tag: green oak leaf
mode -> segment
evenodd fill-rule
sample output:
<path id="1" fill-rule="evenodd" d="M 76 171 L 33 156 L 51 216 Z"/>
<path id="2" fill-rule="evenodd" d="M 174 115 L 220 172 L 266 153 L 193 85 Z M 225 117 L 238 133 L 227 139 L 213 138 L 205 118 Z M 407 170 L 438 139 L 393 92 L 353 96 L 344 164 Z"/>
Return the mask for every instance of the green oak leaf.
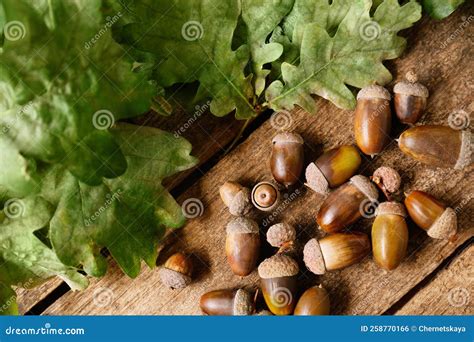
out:
<path id="1" fill-rule="evenodd" d="M 396 58 L 401 54 L 406 44 L 406 40 L 398 36 L 396 32 L 409 27 L 421 17 L 421 5 L 412 1 L 400 7 L 398 0 L 385 0 L 376 10 L 372 19 L 370 16 L 371 0 L 356 0 L 338 26 L 333 37 L 316 22 L 305 26 L 301 42 L 300 61 L 298 66 L 287 63 L 282 64 L 282 76 L 284 83 L 280 81 L 274 81 L 266 91 L 266 98 L 269 106 L 274 110 L 291 109 L 297 104 L 312 114 L 316 111 L 316 106 L 311 94 L 315 94 L 329 100 L 340 108 L 351 109 L 355 107 L 355 97 L 347 85 L 362 88 L 375 82 L 382 85 L 391 80 L 391 75 L 381 61 Z"/>
<path id="2" fill-rule="evenodd" d="M 10 286 L 0 283 L 0 315 L 18 315 L 18 306 L 16 300 L 16 294 L 15 292 Z"/>
<path id="3" fill-rule="evenodd" d="M 132 23 L 128 15 L 127 23 L 119 25 L 120 29 L 115 32 L 115 37 L 120 43 L 128 45 L 137 50 L 152 53 L 155 57 L 154 79 L 161 87 L 169 87 L 178 83 L 189 83 L 198 81 L 200 85 L 196 96 L 200 98 L 207 96 L 212 98 L 210 109 L 214 115 L 223 116 L 235 110 L 235 118 L 242 119 L 254 117 L 257 113 L 254 107 L 254 92 L 250 75 L 245 75 L 244 70 L 249 61 L 250 53 L 248 45 L 243 45 L 232 51 L 232 41 L 241 11 L 240 0 L 217 1 L 211 0 L 198 0 L 194 1 L 182 0 L 161 1 L 149 0 L 140 1 L 122 0 L 123 10 L 133 14 L 135 19 Z"/>
<path id="4" fill-rule="evenodd" d="M 142 113 L 150 107 L 152 97 L 156 92 L 156 87 L 147 82 L 147 73 L 137 73 L 133 70 L 134 62 L 123 48 L 112 39 L 111 24 L 120 18 L 120 13 L 110 16 L 106 21 L 101 12 L 102 0 L 79 1 L 39 0 L 35 1 L 17 0 L 5 0 L 0 3 L 1 14 L 0 65 L 0 143 L 4 152 L 12 162 L 0 161 L 0 182 L 14 196 L 24 196 L 40 189 L 38 170 L 45 164 L 60 163 L 83 182 L 92 185 L 101 183 L 103 178 L 112 178 L 124 173 L 126 168 L 126 161 L 112 135 L 107 129 L 115 121 Z"/>
<path id="5" fill-rule="evenodd" d="M 155 264 L 159 240 L 163 235 L 166 227 L 177 228 L 183 225 L 185 220 L 181 208 L 161 183 L 163 179 L 195 165 L 196 159 L 189 155 L 192 146 L 182 138 L 175 138 L 173 134 L 149 127 L 120 124 L 111 131 L 118 143 L 127 161 L 128 167 L 124 174 L 114 179 L 105 179 L 101 185 L 91 186 L 80 181 L 63 167 L 54 167 L 46 173 L 41 195 L 57 207 L 51 219 L 49 236 L 54 249 L 61 261 L 67 265 L 83 265 L 86 273 L 95 276 L 102 276 L 106 270 L 106 260 L 99 252 L 105 246 L 125 273 L 131 277 L 137 276 L 140 270 L 140 263 L 142 259 L 152 268 Z"/>
<path id="6" fill-rule="evenodd" d="M 430 16 L 436 19 L 442 19 L 448 16 L 454 12 L 460 5 L 464 3 L 464 0 L 423 0 L 423 6 L 424 10 L 430 14 Z"/>
<path id="7" fill-rule="evenodd" d="M 266 78 L 270 72 L 269 68 L 264 70 L 263 66 L 276 60 L 280 57 L 283 52 L 283 46 L 276 42 L 272 42 L 266 43 L 266 39 L 275 29 L 285 16 L 292 8 L 294 0 L 280 0 L 276 1 L 260 0 L 242 0 L 242 16 L 247 28 L 247 37 L 251 55 L 254 81 L 255 94 L 258 96 L 264 91 Z"/>

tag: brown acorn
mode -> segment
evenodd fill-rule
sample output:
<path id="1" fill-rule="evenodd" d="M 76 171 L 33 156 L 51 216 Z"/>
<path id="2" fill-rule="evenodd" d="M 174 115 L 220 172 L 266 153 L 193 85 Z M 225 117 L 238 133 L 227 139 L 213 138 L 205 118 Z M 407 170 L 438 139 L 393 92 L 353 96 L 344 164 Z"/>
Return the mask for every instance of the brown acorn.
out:
<path id="1" fill-rule="evenodd" d="M 337 148 L 329 150 L 319 157 L 315 162 L 308 165 L 305 172 L 306 180 L 306 186 L 318 193 L 324 194 L 328 192 L 330 188 L 334 188 L 342 184 L 355 174 L 361 163 L 361 158 L 357 150 L 354 146 L 344 145 Z"/>
<path id="2" fill-rule="evenodd" d="M 399 139 L 398 144 L 403 153 L 427 165 L 439 167 L 447 167 L 461 170 L 471 164 L 471 134 L 470 130 L 459 131 L 446 126 L 436 125 L 425 125 L 410 128 L 402 133 Z"/>
<path id="3" fill-rule="evenodd" d="M 200 303 L 201 310 L 208 315 L 215 315 L 228 316 L 233 315 L 237 316 L 246 315 L 252 315 L 255 307 L 253 298 L 250 293 L 243 289 L 238 289 L 236 290 L 217 290 L 206 293 L 201 296 Z"/>
<path id="4" fill-rule="evenodd" d="M 225 205 L 228 207 L 229 211 L 232 215 L 237 216 L 245 215 L 249 213 L 252 207 L 250 200 L 250 190 L 242 186 L 239 183 L 227 181 L 221 186 L 219 190 L 220 196 Z"/>
<path id="5" fill-rule="evenodd" d="M 388 200 L 391 200 L 391 195 L 397 192 L 401 185 L 401 177 L 398 172 L 394 169 L 390 167 L 383 166 L 376 169 L 373 174 L 371 178 L 372 182 L 376 184 L 382 191 L 384 193 Z"/>
<path id="6" fill-rule="evenodd" d="M 363 153 L 372 157 L 380 153 L 390 140 L 391 121 L 390 96 L 389 92 L 383 87 L 376 85 L 371 85 L 360 90 L 357 96 L 357 103 L 354 120 L 354 131 L 356 143 L 359 148 Z"/>
<path id="7" fill-rule="evenodd" d="M 364 215 L 364 207 L 376 201 L 378 197 L 378 192 L 376 188 L 367 177 L 360 175 L 351 177 L 350 181 L 344 184 L 332 192 L 325 200 L 320 207 L 316 220 L 321 229 L 328 233 L 332 233 L 340 231 L 356 221 Z"/>
<path id="8" fill-rule="evenodd" d="M 253 205 L 258 209 L 262 211 L 270 211 L 274 209 L 278 205 L 280 198 L 280 192 L 277 186 L 269 182 L 261 182 L 256 184 L 252 190 L 251 195 L 251 200 Z"/>
<path id="9" fill-rule="evenodd" d="M 405 220 L 406 214 L 405 208 L 402 204 L 395 202 L 384 202 L 379 205 L 377 209 L 377 215 L 372 226 L 372 249 L 375 262 L 381 267 L 387 270 L 393 270 L 399 265 L 405 256 L 408 244 L 408 228 Z"/>
<path id="10" fill-rule="evenodd" d="M 396 114 L 400 121 L 405 124 L 414 125 L 421 117 L 425 110 L 429 94 L 428 90 L 425 86 L 418 82 L 416 74 L 410 72 L 405 75 L 405 80 L 400 82 L 396 83 L 393 89 L 394 95 L 394 103 Z"/>
<path id="11" fill-rule="evenodd" d="M 285 223 L 278 223 L 271 226 L 268 230 L 266 236 L 268 242 L 271 246 L 276 247 L 281 247 L 286 244 L 293 243 L 296 239 L 296 233 L 295 229 L 292 225 Z"/>
<path id="12" fill-rule="evenodd" d="M 435 198 L 426 192 L 418 191 L 413 191 L 407 195 L 404 202 L 410 217 L 419 227 L 425 230 L 430 237 L 438 239 L 448 239 L 454 236 L 457 231 L 457 219 L 456 212 L 451 208 L 445 206 Z"/>
<path id="13" fill-rule="evenodd" d="M 336 233 L 325 237 L 319 240 L 314 238 L 308 241 L 303 250 L 305 264 L 310 271 L 318 275 L 321 275 L 329 271 L 345 268 L 358 262 L 370 253 L 370 242 L 368 236 L 363 233 Z"/>
<path id="14" fill-rule="evenodd" d="M 297 276 L 299 269 L 297 262 L 289 256 L 282 254 L 277 254 L 263 261 L 258 267 L 258 271 L 261 281 L 262 292 L 266 303 L 270 311 L 276 315 L 288 315 L 292 314 L 296 303 L 298 289 L 297 286 Z"/>
<path id="15" fill-rule="evenodd" d="M 258 260 L 260 248 L 260 237 L 258 224 L 253 220 L 243 217 L 237 217 L 230 221 L 227 226 L 226 244 L 225 249 L 228 262 L 234 274 L 241 276 L 245 276 L 251 273 L 255 268 Z"/>
<path id="16" fill-rule="evenodd" d="M 320 285 L 318 286 L 314 286 L 306 290 L 303 294 L 298 301 L 294 311 L 294 315 L 330 315 L 330 303 L 329 296 L 326 290 Z"/>
<path id="17" fill-rule="evenodd" d="M 169 257 L 162 268 L 159 271 L 159 275 L 161 280 L 163 284 L 173 289 L 178 289 L 183 288 L 190 284 L 192 279 L 191 277 L 193 268 L 191 258 L 182 253 L 178 252 Z"/>
<path id="18" fill-rule="evenodd" d="M 294 184 L 298 181 L 302 171 L 304 162 L 304 150 L 303 146 L 304 142 L 302 138 L 299 134 L 288 132 L 284 132 L 275 136 L 272 141 L 273 144 L 270 163 L 271 171 L 273 176 L 276 181 L 282 184 L 286 187 L 288 187 Z"/>

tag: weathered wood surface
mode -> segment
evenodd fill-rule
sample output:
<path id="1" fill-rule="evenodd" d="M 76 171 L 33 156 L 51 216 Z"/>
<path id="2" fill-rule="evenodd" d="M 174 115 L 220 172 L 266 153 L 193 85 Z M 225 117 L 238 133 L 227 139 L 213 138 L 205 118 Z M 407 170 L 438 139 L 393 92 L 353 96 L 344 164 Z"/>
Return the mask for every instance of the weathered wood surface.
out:
<path id="1" fill-rule="evenodd" d="M 474 315 L 474 244 L 466 249 L 445 268 L 441 271 L 424 287 L 415 294 L 401 309 L 395 313 L 399 315 Z"/>
<path id="2" fill-rule="evenodd" d="M 194 106 L 194 110 L 187 114 L 183 108 L 178 107 L 172 117 L 163 117 L 153 112 L 148 113 L 134 120 L 134 123 L 144 125 L 156 127 L 173 133 L 177 135 L 182 136 L 192 143 L 193 147 L 192 154 L 200 159 L 197 167 L 180 173 L 174 177 L 167 179 L 164 183 L 168 189 L 172 189 L 185 179 L 195 170 L 199 170 L 199 166 L 206 162 L 217 153 L 224 153 L 226 147 L 239 132 L 240 128 L 231 115 L 225 118 L 217 118 L 208 113 L 209 108 L 207 103 Z M 58 278 L 53 278 L 40 286 L 29 289 L 20 288 L 16 291 L 18 296 L 19 312 L 22 314 L 29 311 L 34 305 L 45 298 L 63 282 Z"/>
<path id="3" fill-rule="evenodd" d="M 85 292 L 68 292 L 46 310 L 44 314 L 201 314 L 198 305 L 200 296 L 205 292 L 214 289 L 257 285 L 258 279 L 256 272 L 243 279 L 233 275 L 227 265 L 224 252 L 225 226 L 231 217 L 219 198 L 218 187 L 226 180 L 233 179 L 249 186 L 257 181 L 270 178 L 268 163 L 272 138 L 278 131 L 271 125 L 277 121 L 268 120 L 180 197 L 179 202 L 196 197 L 203 202 L 205 209 L 201 217 L 190 220 L 184 228 L 174 234 L 174 243 L 160 257 L 159 263 L 174 251 L 183 250 L 193 254 L 196 268 L 194 284 L 182 290 L 169 290 L 161 285 L 157 271 L 144 268 L 142 274 L 133 280 L 126 277 L 113 266 L 104 279 L 96 280 Z M 411 224 L 408 256 L 400 267 L 389 273 L 377 268 L 369 256 L 358 265 L 317 278 L 302 267 L 301 279 L 302 287 L 321 282 L 330 292 L 333 314 L 382 314 L 433 271 L 461 245 L 474 235 L 473 218 L 473 184 L 472 169 L 461 171 L 428 168 L 402 155 L 393 141 L 382 155 L 373 160 L 365 159 L 361 172 L 367 175 L 380 165 L 393 166 L 402 173 L 405 189 L 418 189 L 428 191 L 458 210 L 460 231 L 454 242 L 438 241 L 428 238 L 425 233 Z M 422 122 L 448 124 L 448 114 L 460 109 L 472 112 L 473 74 L 474 60 L 473 55 L 474 25 L 461 26 L 474 9 L 471 3 L 445 21 L 437 22 L 425 19 L 410 32 L 409 49 L 404 56 L 390 65 L 391 72 L 399 79 L 411 68 L 415 68 L 421 81 L 427 85 L 431 93 L 428 110 Z M 337 109 L 326 101 L 318 100 L 320 107 L 318 115 L 312 116 L 300 110 L 293 111 L 289 117 L 293 129 L 305 138 L 307 162 L 313 160 L 325 149 L 353 142 L 352 126 L 353 112 Z M 275 222 L 283 220 L 297 226 L 299 240 L 303 243 L 311 236 L 316 235 L 315 216 L 323 198 L 300 187 L 297 196 L 277 209 L 278 213 L 273 216 Z M 370 220 L 358 224 L 356 228 L 369 230 Z M 254 213 L 255 218 L 262 220 L 271 216 Z M 267 249 L 264 256 L 269 256 L 272 251 Z"/>

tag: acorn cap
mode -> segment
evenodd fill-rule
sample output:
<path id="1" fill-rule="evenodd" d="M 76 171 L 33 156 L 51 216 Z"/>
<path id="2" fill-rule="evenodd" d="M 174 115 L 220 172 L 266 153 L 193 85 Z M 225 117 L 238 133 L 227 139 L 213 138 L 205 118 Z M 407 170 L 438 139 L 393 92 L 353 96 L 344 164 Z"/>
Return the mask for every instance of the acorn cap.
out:
<path id="1" fill-rule="evenodd" d="M 184 274 L 178 272 L 165 267 L 161 267 L 159 271 L 159 275 L 161 280 L 163 284 L 173 289 L 180 289 L 185 287 L 191 283 L 192 279 L 188 276 Z"/>
<path id="2" fill-rule="evenodd" d="M 236 217 L 231 220 L 227 225 L 226 230 L 227 234 L 258 234 L 259 232 L 259 226 L 254 220 L 243 217 Z"/>
<path id="3" fill-rule="evenodd" d="M 386 190 L 391 193 L 394 193 L 399 190 L 401 183 L 401 178 L 398 172 L 394 169 L 390 167 L 383 166 L 376 169 L 373 174 L 372 178 L 376 183 L 381 181 Z"/>
<path id="4" fill-rule="evenodd" d="M 352 184 L 362 192 L 367 198 L 373 202 L 377 200 L 378 196 L 378 192 L 376 187 L 370 181 L 367 177 L 360 175 L 355 175 L 357 176 L 353 176 L 350 180 L 351 185 Z"/>
<path id="5" fill-rule="evenodd" d="M 267 315 L 271 316 L 274 315 L 268 310 L 262 310 L 260 311 L 254 315 L 263 316 Z"/>
<path id="6" fill-rule="evenodd" d="M 283 132 L 278 134 L 272 139 L 272 143 L 294 143 L 303 144 L 304 142 L 303 138 L 298 134 L 297 133 L 287 132 Z"/>
<path id="7" fill-rule="evenodd" d="M 299 267 L 296 261 L 292 258 L 286 255 L 282 254 L 278 254 L 266 259 L 259 265 L 258 270 L 259 277 L 264 279 L 284 277 L 288 277 L 296 275 L 299 271 Z"/>
<path id="8" fill-rule="evenodd" d="M 454 167 L 454 169 L 460 170 L 471 164 L 472 144 L 471 138 L 472 139 L 471 131 L 468 129 L 462 131 L 461 139 L 462 139 L 460 152 L 459 155 L 458 159 Z"/>
<path id="9" fill-rule="evenodd" d="M 252 207 L 250 201 L 250 191 L 249 189 L 244 187 L 235 195 L 229 204 L 228 208 L 230 213 L 235 216 L 248 214 L 247 213 L 251 210 Z"/>
<path id="10" fill-rule="evenodd" d="M 321 194 L 325 194 L 329 192 L 329 184 L 323 173 L 320 170 L 315 163 L 310 163 L 306 169 L 305 173 L 306 181 L 305 185 L 314 191 Z"/>
<path id="11" fill-rule="evenodd" d="M 382 202 L 384 203 L 380 203 L 376 210 L 376 214 L 377 216 L 382 215 L 396 215 L 404 217 L 404 218 L 407 217 L 407 213 L 405 208 L 403 204 L 396 202 Z"/>
<path id="12" fill-rule="evenodd" d="M 309 270 L 315 274 L 320 275 L 324 274 L 326 272 L 326 268 L 325 263 L 322 252 L 319 242 L 316 238 L 313 238 L 308 241 L 304 247 L 303 254 L 303 259 L 306 266 Z"/>
<path id="13" fill-rule="evenodd" d="M 238 289 L 235 295 L 233 305 L 233 314 L 237 316 L 246 315 L 250 315 L 252 314 L 254 310 L 254 306 L 252 297 L 249 292 L 243 289 Z"/>
<path id="14" fill-rule="evenodd" d="M 268 241 L 271 246 L 275 247 L 279 247 L 288 242 L 296 240 L 296 232 L 293 226 L 286 223 L 279 223 L 270 227 L 267 232 L 266 236 Z"/>
<path id="15" fill-rule="evenodd" d="M 444 211 L 427 231 L 427 234 L 431 237 L 437 239 L 448 239 L 452 236 L 456 234 L 457 230 L 457 217 L 455 211 L 451 208 L 447 207 Z"/>
<path id="16" fill-rule="evenodd" d="M 357 96 L 357 100 L 362 99 L 371 99 L 378 98 L 382 99 L 389 100 L 391 99 L 391 95 L 387 89 L 381 86 L 377 85 L 371 85 L 366 87 L 365 87 L 360 90 Z"/>
<path id="17" fill-rule="evenodd" d="M 393 92 L 399 94 L 423 97 L 427 98 L 429 96 L 429 92 L 427 88 L 422 84 L 417 82 L 418 80 L 416 74 L 413 72 L 408 72 L 405 76 L 405 80 L 400 82 L 396 83 L 393 89 Z"/>

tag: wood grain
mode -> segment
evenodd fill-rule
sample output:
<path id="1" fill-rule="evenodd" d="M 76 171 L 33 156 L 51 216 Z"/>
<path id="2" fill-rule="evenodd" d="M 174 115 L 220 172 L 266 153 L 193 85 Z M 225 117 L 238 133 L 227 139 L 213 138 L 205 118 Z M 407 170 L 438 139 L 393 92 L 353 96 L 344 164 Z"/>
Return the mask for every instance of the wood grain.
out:
<path id="1" fill-rule="evenodd" d="M 194 284 L 182 290 L 170 290 L 162 286 L 156 271 L 145 268 L 135 280 L 128 279 L 113 267 L 104 279 L 96 280 L 90 288 L 80 293 L 69 292 L 48 308 L 44 314 L 201 314 L 197 303 L 204 292 L 215 289 L 258 285 L 258 277 L 256 272 L 242 279 L 233 275 L 226 263 L 224 252 L 225 226 L 231 217 L 219 198 L 218 187 L 227 180 L 237 180 L 248 186 L 271 177 L 268 164 L 272 138 L 278 131 L 272 124 L 278 120 L 268 120 L 180 197 L 179 202 L 196 197 L 203 202 L 205 210 L 201 217 L 190 220 L 185 227 L 173 234 L 174 242 L 163 254 L 159 263 L 174 251 L 182 250 L 193 254 L 196 268 Z M 473 190 L 473 167 L 467 170 L 434 169 L 420 164 L 401 154 L 393 140 L 384 153 L 373 160 L 365 159 L 360 171 L 368 176 L 377 167 L 383 165 L 394 167 L 402 173 L 404 190 L 415 189 L 428 191 L 458 210 L 460 231 L 454 241 L 438 241 L 428 238 L 424 232 L 410 224 L 410 239 L 408 256 L 400 267 L 389 273 L 378 269 L 369 256 L 357 265 L 316 278 L 303 268 L 300 277 L 302 290 L 311 284 L 322 282 L 329 291 L 334 314 L 382 314 L 434 270 L 462 244 L 474 235 L 472 194 Z M 446 20 L 438 23 L 425 18 L 409 35 L 409 49 L 404 56 L 391 64 L 390 69 L 399 80 L 409 69 L 416 69 L 420 79 L 431 91 L 429 106 L 423 122 L 448 124 L 448 117 L 451 112 L 461 109 L 471 110 L 474 82 L 472 72 L 474 65 L 473 50 L 474 24 L 457 30 L 474 7 L 470 4 Z M 318 115 L 310 115 L 301 110 L 294 110 L 288 118 L 292 129 L 301 134 L 305 140 L 307 162 L 315 159 L 322 150 L 353 142 L 352 126 L 353 112 L 338 109 L 326 101 L 318 100 L 320 108 Z M 297 226 L 299 242 L 304 243 L 311 236 L 319 235 L 315 223 L 315 216 L 323 198 L 308 191 L 300 184 L 300 188 L 293 189 L 274 214 L 252 213 L 260 221 L 263 234 L 272 222 L 285 221 Z M 371 220 L 358 222 L 354 229 L 370 230 Z M 268 257 L 273 252 L 267 245 L 262 257 Z M 403 129 L 398 125 L 394 130 L 394 137 Z M 456 32 L 456 39 L 447 39 Z"/>
<path id="2" fill-rule="evenodd" d="M 433 280 L 424 287 L 399 310 L 395 313 L 398 315 L 413 315 L 417 314 L 430 315 L 474 315 L 474 244 L 466 249 L 450 264 L 436 275 Z"/>

